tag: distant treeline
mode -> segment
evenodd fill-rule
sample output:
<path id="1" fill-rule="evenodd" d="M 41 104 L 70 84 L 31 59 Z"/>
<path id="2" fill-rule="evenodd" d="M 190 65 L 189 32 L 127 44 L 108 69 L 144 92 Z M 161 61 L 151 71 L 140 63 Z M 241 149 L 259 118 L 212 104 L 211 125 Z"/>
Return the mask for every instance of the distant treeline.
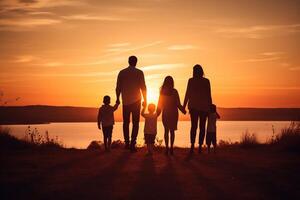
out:
<path id="1" fill-rule="evenodd" d="M 57 106 L 56 106 L 32 105 L 34 106 L 0 106 L 0 124 L 29 124 L 40 123 L 63 122 L 95 122 L 97 118 L 98 108 L 86 107 Z M 218 108 L 218 111 L 221 116 L 221 120 L 246 121 L 300 121 L 300 108 Z M 115 117 L 116 121 L 122 121 L 121 108 L 116 112 Z M 189 114 L 185 115 L 180 115 L 180 120 L 189 120 Z"/>

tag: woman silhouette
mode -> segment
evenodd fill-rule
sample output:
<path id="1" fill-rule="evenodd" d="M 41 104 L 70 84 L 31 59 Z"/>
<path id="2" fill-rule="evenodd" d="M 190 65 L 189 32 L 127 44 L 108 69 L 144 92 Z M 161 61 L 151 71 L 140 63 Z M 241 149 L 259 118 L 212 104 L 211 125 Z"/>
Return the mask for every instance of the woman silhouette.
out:
<path id="1" fill-rule="evenodd" d="M 199 153 L 201 153 L 202 149 L 201 150 L 205 135 L 205 127 L 208 114 L 210 106 L 212 103 L 210 83 L 208 79 L 203 77 L 204 73 L 202 67 L 198 64 L 193 67 L 193 77 L 189 79 L 185 96 L 183 107 L 184 109 L 188 103 L 188 108 L 190 113 L 191 121 L 191 128 L 190 133 L 191 147 L 190 152 L 193 153 L 194 149 L 194 145 L 198 126 L 198 122 L 200 119 L 199 148 Z"/>
<path id="2" fill-rule="evenodd" d="M 178 116 L 178 109 L 179 109 L 184 113 L 186 112 L 185 111 L 181 105 L 179 95 L 177 91 L 174 87 L 174 81 L 172 77 L 171 76 L 167 76 L 164 80 L 162 87 L 161 87 L 157 111 L 158 115 L 162 110 L 162 120 L 164 127 L 165 131 L 164 136 L 166 148 L 166 154 L 170 153 L 169 152 L 169 131 L 170 133 L 170 137 L 171 143 L 170 154 L 173 155 L 173 146 L 175 138 L 175 130 L 177 130 Z"/>

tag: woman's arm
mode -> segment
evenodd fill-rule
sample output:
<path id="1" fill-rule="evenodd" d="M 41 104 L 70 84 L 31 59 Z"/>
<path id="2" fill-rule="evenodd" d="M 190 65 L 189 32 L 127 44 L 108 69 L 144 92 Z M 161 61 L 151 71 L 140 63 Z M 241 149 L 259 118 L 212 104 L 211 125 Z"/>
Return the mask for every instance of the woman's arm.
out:
<path id="1" fill-rule="evenodd" d="M 188 82 L 186 91 L 183 105 L 183 109 L 185 110 L 187 104 L 190 98 L 190 79 Z"/>
<path id="2" fill-rule="evenodd" d="M 177 104 L 177 108 L 183 113 L 186 114 L 185 108 L 181 105 L 180 98 L 177 90 L 175 90 L 175 94 L 176 98 L 175 96 Z"/>
<path id="3" fill-rule="evenodd" d="M 160 94 L 157 106 L 156 113 L 158 117 L 161 113 L 162 102 L 162 98 L 163 98 L 161 94 Z"/>

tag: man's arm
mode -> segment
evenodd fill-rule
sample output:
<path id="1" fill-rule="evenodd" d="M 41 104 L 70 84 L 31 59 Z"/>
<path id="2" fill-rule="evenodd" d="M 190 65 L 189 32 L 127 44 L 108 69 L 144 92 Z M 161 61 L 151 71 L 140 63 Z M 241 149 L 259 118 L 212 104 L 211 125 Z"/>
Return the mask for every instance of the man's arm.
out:
<path id="1" fill-rule="evenodd" d="M 211 87 L 209 79 L 208 81 L 208 90 L 209 100 L 209 104 L 212 104 L 211 89 Z"/>
<path id="2" fill-rule="evenodd" d="M 145 119 L 145 111 L 146 107 L 143 107 L 141 113 L 141 114 Z"/>
<path id="3" fill-rule="evenodd" d="M 102 121 L 101 116 L 101 110 L 100 108 L 98 112 L 97 123 L 98 129 L 101 129 L 101 119 Z"/>
<path id="4" fill-rule="evenodd" d="M 141 84 L 140 88 L 141 87 L 144 103 L 143 101 L 143 107 L 146 107 L 147 103 L 147 90 L 145 82 L 144 74 L 142 71 Z"/>
<path id="5" fill-rule="evenodd" d="M 116 104 L 120 104 L 120 100 L 121 88 L 121 80 L 120 73 L 119 73 L 117 78 L 116 93 Z"/>
<path id="6" fill-rule="evenodd" d="M 217 113 L 216 112 L 217 118 L 218 119 L 220 119 L 220 115 Z"/>
<path id="7" fill-rule="evenodd" d="M 185 92 L 185 97 L 183 105 L 183 109 L 185 110 L 185 109 L 190 97 L 190 80 L 189 80 L 187 85 L 186 94 Z"/>

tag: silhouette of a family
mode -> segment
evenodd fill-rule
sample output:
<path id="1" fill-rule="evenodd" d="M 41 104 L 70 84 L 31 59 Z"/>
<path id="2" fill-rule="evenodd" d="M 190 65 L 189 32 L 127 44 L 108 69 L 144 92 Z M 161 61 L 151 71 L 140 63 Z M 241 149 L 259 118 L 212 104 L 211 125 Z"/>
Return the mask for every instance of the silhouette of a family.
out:
<path id="1" fill-rule="evenodd" d="M 216 149 L 216 122 L 220 117 L 216 109 L 216 105 L 212 104 L 210 81 L 204 77 L 204 72 L 202 67 L 197 63 L 193 68 L 193 77 L 188 80 L 187 87 L 183 104 L 181 104 L 178 92 L 174 87 L 174 79 L 170 76 L 166 76 L 161 87 L 157 107 L 153 104 L 147 105 L 147 88 L 145 82 L 144 74 L 142 70 L 136 68 L 138 60 L 136 56 L 130 56 L 128 60 L 129 66 L 119 72 L 117 79 L 116 90 L 116 102 L 114 106 L 110 106 L 110 96 L 104 96 L 103 101 L 103 105 L 99 108 L 98 117 L 98 129 L 102 127 L 105 150 L 110 152 L 111 141 L 114 122 L 114 112 L 118 109 L 121 95 L 122 101 L 123 123 L 123 132 L 125 143 L 125 148 L 132 152 L 136 152 L 136 142 L 139 129 L 140 115 L 145 118 L 144 135 L 145 142 L 148 150 L 148 154 L 152 155 L 157 131 L 157 119 L 162 113 L 162 121 L 164 128 L 165 154 L 174 155 L 174 150 L 175 132 L 177 128 L 179 114 L 178 110 L 186 115 L 186 106 L 188 106 L 191 121 L 190 138 L 191 145 L 190 154 L 194 154 L 195 142 L 199 123 L 199 138 L 198 143 L 199 145 L 198 152 L 201 153 L 204 140 L 206 136 L 206 144 L 209 152 L 212 144 L 215 153 Z M 130 137 L 129 125 L 132 116 L 132 129 Z M 146 107 L 148 112 L 146 114 Z"/>

